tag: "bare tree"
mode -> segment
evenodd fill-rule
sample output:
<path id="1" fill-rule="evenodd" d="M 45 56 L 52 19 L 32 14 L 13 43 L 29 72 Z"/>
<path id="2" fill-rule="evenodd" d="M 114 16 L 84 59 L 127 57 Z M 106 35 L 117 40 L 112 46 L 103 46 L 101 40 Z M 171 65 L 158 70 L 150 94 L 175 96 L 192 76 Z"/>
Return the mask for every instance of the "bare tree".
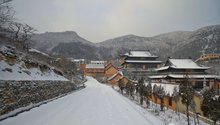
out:
<path id="1" fill-rule="evenodd" d="M 13 19 L 14 13 L 13 9 L 12 8 L 9 4 L 12 0 L 0 0 L 0 27 L 1 29 L 5 29 L 7 28 L 7 24 Z"/>
<path id="2" fill-rule="evenodd" d="M 15 12 L 10 5 L 10 2 L 13 0 L 0 0 L 0 31 L 4 31 L 2 32 L 4 33 L 9 31 L 12 35 L 11 36 L 14 41 L 19 42 L 19 43 L 24 50 L 27 51 L 29 50 L 29 46 L 30 44 L 31 38 L 33 34 L 36 30 L 32 27 L 26 24 L 19 23 L 14 21 L 15 19 L 13 17 Z"/>
<path id="3" fill-rule="evenodd" d="M 23 50 L 27 51 L 29 50 L 29 46 L 31 41 L 31 38 L 36 30 L 32 27 L 27 24 L 23 24 L 16 22 L 11 22 L 9 26 L 10 31 L 12 31 L 12 37 L 14 41 L 19 43 L 21 46 Z"/>
<path id="4" fill-rule="evenodd" d="M 11 22 L 9 26 L 9 30 L 13 32 L 11 35 L 11 36 L 14 40 L 15 41 L 19 41 L 20 40 L 20 36 L 19 33 L 21 32 L 22 28 L 22 24 L 17 22 Z"/>
<path id="5" fill-rule="evenodd" d="M 21 41 L 23 45 L 23 49 L 27 51 L 29 50 L 29 49 L 31 38 L 36 30 L 32 27 L 27 24 L 24 24 L 22 28 L 23 29 L 23 33 L 21 33 Z"/>

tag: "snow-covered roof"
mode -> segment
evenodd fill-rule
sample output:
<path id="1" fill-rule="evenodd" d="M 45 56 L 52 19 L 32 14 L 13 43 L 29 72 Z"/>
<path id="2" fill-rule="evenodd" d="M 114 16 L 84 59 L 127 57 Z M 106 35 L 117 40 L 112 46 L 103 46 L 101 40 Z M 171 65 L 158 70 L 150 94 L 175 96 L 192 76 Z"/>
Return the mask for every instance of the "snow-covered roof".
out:
<path id="1" fill-rule="evenodd" d="M 130 63 L 162 63 L 162 61 L 155 61 L 141 60 L 125 60 L 125 62 Z"/>
<path id="2" fill-rule="evenodd" d="M 200 66 L 197 64 L 191 59 L 169 59 L 168 61 L 171 63 L 163 67 L 161 67 L 155 70 L 158 70 L 156 71 L 166 70 L 170 68 L 179 69 L 208 69 L 211 67 L 204 67 Z"/>
<path id="3" fill-rule="evenodd" d="M 174 68 L 183 69 L 207 69 L 210 67 L 202 67 L 197 64 L 191 59 L 169 59 L 169 62 L 173 65 L 170 67 Z"/>
<path id="4" fill-rule="evenodd" d="M 124 54 L 125 56 L 132 57 L 157 57 L 159 56 L 152 55 L 149 51 L 139 50 L 130 50 L 129 52 Z"/>
<path id="5" fill-rule="evenodd" d="M 166 75 L 156 75 L 152 76 L 149 76 L 149 78 L 153 79 L 162 78 L 166 78 L 168 76 Z"/>
<path id="6" fill-rule="evenodd" d="M 104 64 L 95 64 L 89 63 L 91 64 L 86 64 L 86 68 L 103 68 L 104 70 Z"/>
<path id="7" fill-rule="evenodd" d="M 155 79 L 159 78 L 158 79 L 170 77 L 173 78 L 182 78 L 180 79 L 187 77 L 185 75 L 179 74 L 171 74 L 167 75 L 159 75 L 149 76 L 149 78 Z M 214 78 L 212 79 L 219 77 L 215 75 L 209 75 L 203 74 L 205 75 L 188 75 L 189 78 L 197 78 L 201 79 L 206 78 Z"/>
<path id="8" fill-rule="evenodd" d="M 188 75 L 189 78 L 202 78 L 200 79 L 207 78 L 214 78 L 218 77 L 215 75 Z M 187 77 L 184 75 L 175 74 L 172 74 L 168 75 L 169 77 L 176 78 L 183 78 Z"/>
<path id="9" fill-rule="evenodd" d="M 156 71 L 165 70 L 169 68 L 169 66 L 166 66 L 158 68 L 157 67 Z"/>

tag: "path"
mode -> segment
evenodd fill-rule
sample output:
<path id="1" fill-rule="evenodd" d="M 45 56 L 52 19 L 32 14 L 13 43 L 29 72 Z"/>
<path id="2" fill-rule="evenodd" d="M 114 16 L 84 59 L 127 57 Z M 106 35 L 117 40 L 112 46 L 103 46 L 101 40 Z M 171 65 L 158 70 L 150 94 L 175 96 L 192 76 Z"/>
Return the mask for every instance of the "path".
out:
<path id="1" fill-rule="evenodd" d="M 141 113 L 141 111 L 139 111 L 134 107 L 138 106 L 132 102 L 115 91 L 110 87 L 99 83 L 93 78 L 89 77 L 86 83 L 87 87 L 86 88 L 61 98 L 40 106 L 41 107 L 34 108 L 29 111 L 22 113 L 15 117 L 9 118 L 5 120 L 0 122 L 0 125 L 154 125 L 152 124 L 159 125 L 164 124 L 157 118 L 149 113 L 149 117 L 144 117 Z"/>

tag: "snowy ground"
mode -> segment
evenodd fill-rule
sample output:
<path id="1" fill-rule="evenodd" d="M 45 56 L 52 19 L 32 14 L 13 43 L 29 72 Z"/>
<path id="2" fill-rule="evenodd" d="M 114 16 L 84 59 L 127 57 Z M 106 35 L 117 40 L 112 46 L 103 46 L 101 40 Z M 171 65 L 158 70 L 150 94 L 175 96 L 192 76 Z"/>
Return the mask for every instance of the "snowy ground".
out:
<path id="1" fill-rule="evenodd" d="M 48 103 L 39 107 L 31 109 L 30 111 L 24 112 L 14 117 L 9 118 L 0 122 L 0 125 L 62 125 L 60 124 L 67 125 L 136 125 L 165 125 L 160 119 L 148 112 L 142 112 L 142 108 L 125 97 L 124 97 L 108 86 L 99 83 L 94 79 L 89 77 L 86 83 L 87 87 L 86 88 L 61 98 Z"/>
<path id="2" fill-rule="evenodd" d="M 149 108 L 146 108 L 146 105 L 142 106 L 139 106 L 139 110 L 145 115 L 146 118 L 148 116 L 144 114 L 146 114 L 150 113 L 155 115 L 156 116 L 164 122 L 164 125 L 185 125 L 189 124 L 187 122 L 187 118 L 185 114 L 179 113 L 179 115 L 174 111 L 170 109 L 164 108 L 164 111 L 160 111 L 160 105 L 156 105 L 156 104 L 151 102 L 151 106 L 150 104 Z M 190 124 L 193 125 L 207 125 L 209 124 L 202 121 L 195 118 L 195 122 L 193 117 L 190 117 Z M 133 102 L 138 104 L 138 101 L 137 100 L 133 100 Z"/>

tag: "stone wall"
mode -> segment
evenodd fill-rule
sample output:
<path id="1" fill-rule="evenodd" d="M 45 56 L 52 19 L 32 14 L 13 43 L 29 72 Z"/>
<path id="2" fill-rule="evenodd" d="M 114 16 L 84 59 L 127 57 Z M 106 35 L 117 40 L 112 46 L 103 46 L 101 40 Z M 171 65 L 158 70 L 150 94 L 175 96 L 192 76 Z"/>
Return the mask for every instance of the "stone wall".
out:
<path id="1" fill-rule="evenodd" d="M 16 109 L 27 106 L 31 104 L 35 104 L 64 94 L 68 93 L 76 89 L 76 88 L 75 84 L 68 81 L 0 81 L 0 116 Z"/>

